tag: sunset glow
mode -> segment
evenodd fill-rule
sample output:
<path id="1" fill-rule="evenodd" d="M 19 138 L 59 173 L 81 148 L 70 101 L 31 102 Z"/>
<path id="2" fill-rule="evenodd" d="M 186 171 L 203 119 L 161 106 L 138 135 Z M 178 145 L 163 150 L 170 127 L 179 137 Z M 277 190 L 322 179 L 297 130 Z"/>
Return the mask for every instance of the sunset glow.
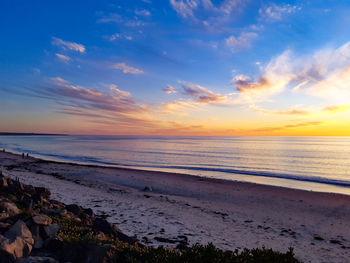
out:
<path id="1" fill-rule="evenodd" d="M 350 136 L 350 32 L 348 28 L 350 21 L 350 1 L 262 1 L 227 0 L 111 1 L 98 1 L 25 1 L 7 1 L 1 7 L 0 79 L 0 131 L 82 134 L 121 135 L 179 135 L 267 136 Z"/>

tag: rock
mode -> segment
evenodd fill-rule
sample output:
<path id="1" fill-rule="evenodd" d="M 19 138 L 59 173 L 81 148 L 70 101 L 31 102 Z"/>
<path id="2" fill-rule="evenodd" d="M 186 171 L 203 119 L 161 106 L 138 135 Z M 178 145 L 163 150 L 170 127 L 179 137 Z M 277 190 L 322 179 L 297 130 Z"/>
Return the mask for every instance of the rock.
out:
<path id="1" fill-rule="evenodd" d="M 4 236 L 0 235 L 0 248 L 1 254 L 6 255 L 6 258 L 11 259 L 15 259 L 27 256 L 29 255 L 32 249 L 34 242 L 33 238 L 31 233 L 24 222 L 20 220 L 18 220 L 15 225 L 14 225 L 6 232 Z"/>
<path id="2" fill-rule="evenodd" d="M 152 192 L 153 191 L 152 187 L 147 186 L 145 187 L 144 187 L 143 191 L 148 192 Z"/>
<path id="3" fill-rule="evenodd" d="M 13 194 L 15 195 L 24 190 L 24 186 L 23 185 L 21 182 L 15 180 L 11 180 L 7 179 L 8 187 L 6 189 L 8 193 Z"/>
<path id="4" fill-rule="evenodd" d="M 100 231 L 108 235 L 110 235 L 114 233 L 113 225 L 108 222 L 107 220 L 100 218 L 96 218 L 94 221 L 93 226 L 96 231 Z"/>
<path id="5" fill-rule="evenodd" d="M 35 187 L 35 189 L 36 193 L 45 198 L 49 198 L 51 194 L 50 190 L 47 189 L 43 187 Z"/>
<path id="6" fill-rule="evenodd" d="M 41 225 L 46 226 L 51 224 L 52 223 L 52 219 L 46 215 L 40 214 L 38 215 L 36 215 L 32 217 L 33 222 L 38 225 Z"/>
<path id="7" fill-rule="evenodd" d="M 65 216 L 67 214 L 67 210 L 65 209 L 43 209 L 43 212 L 46 214 L 54 216 Z"/>
<path id="8" fill-rule="evenodd" d="M 1 202 L 0 205 L 0 212 L 4 213 L 8 213 L 11 216 L 16 215 L 20 213 L 20 211 L 16 205 L 16 204 L 9 202 Z"/>
<path id="9" fill-rule="evenodd" d="M 72 205 L 68 205 L 67 204 L 66 209 L 71 212 L 75 215 L 79 215 L 83 210 L 81 207 L 75 204 L 70 204 Z"/>
<path id="10" fill-rule="evenodd" d="M 45 239 L 46 238 L 53 238 L 55 236 L 59 229 L 59 225 L 57 224 L 50 224 L 52 225 L 44 226 Z"/>
<path id="11" fill-rule="evenodd" d="M 58 263 L 58 261 L 53 258 L 49 257 L 31 257 L 33 256 L 26 258 L 22 258 L 15 261 L 15 263 Z"/>
<path id="12" fill-rule="evenodd" d="M 11 224 L 7 223 L 0 222 L 0 231 L 1 233 L 5 231 L 6 230 L 8 230 L 11 226 Z"/>
<path id="13" fill-rule="evenodd" d="M 40 235 L 41 230 L 40 232 L 40 230 L 41 226 L 33 224 L 30 229 L 34 240 L 34 248 L 38 249 L 43 247 L 44 242 L 41 236 Z"/>
<path id="14" fill-rule="evenodd" d="M 3 188 L 8 187 L 7 179 L 5 177 L 1 176 L 0 179 L 0 188 Z"/>
<path id="15" fill-rule="evenodd" d="M 21 203 L 24 207 L 24 208 L 28 210 L 32 210 L 33 206 L 33 202 L 32 198 L 24 198 L 21 202 Z"/>
<path id="16" fill-rule="evenodd" d="M 18 220 L 5 234 L 5 237 L 11 240 L 12 239 L 13 240 L 19 237 L 26 241 L 29 245 L 33 245 L 34 244 L 34 240 L 33 240 L 31 231 L 30 231 L 26 225 L 22 220 Z"/>
<path id="17" fill-rule="evenodd" d="M 11 216 L 7 213 L 0 213 L 0 221 L 1 221 L 10 217 Z"/>
<path id="18" fill-rule="evenodd" d="M 24 185 L 24 191 L 29 194 L 32 195 L 34 195 L 36 192 L 35 187 L 31 185 Z"/>
<path id="19" fill-rule="evenodd" d="M 94 214 L 92 209 L 90 208 L 86 209 L 84 209 L 84 213 L 90 216 L 93 216 Z"/>

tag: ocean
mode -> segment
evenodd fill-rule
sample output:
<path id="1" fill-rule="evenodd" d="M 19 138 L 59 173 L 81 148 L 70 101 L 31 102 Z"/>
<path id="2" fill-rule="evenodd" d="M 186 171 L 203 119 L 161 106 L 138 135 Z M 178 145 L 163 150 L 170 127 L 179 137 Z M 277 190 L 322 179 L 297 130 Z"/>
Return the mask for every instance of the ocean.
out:
<path id="1" fill-rule="evenodd" d="M 316 191 L 341 193 L 350 195 L 350 137 L 173 137 L 151 136 L 78 136 L 74 135 L 62 136 L 0 136 L 0 148 L 19 153 L 24 152 L 34 156 L 52 160 L 60 161 L 123 167 L 180 173 L 229 180 L 233 180 Z"/>

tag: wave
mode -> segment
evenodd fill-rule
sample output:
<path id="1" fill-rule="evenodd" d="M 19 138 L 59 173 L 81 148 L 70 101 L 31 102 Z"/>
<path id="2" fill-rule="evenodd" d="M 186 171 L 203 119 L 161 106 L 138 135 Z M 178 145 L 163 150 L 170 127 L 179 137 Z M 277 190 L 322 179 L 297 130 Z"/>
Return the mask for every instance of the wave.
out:
<path id="1" fill-rule="evenodd" d="M 124 167 L 135 168 L 148 168 L 168 170 L 170 172 L 174 172 L 174 170 L 182 170 L 185 174 L 187 170 L 188 171 L 218 172 L 222 173 L 240 175 L 253 176 L 282 179 L 305 182 L 316 183 L 339 186 L 346 187 L 350 187 L 350 181 L 344 180 L 334 179 L 316 176 L 306 176 L 296 175 L 284 173 L 277 173 L 266 171 L 257 171 L 237 169 L 231 168 L 213 167 L 207 166 L 208 167 L 193 166 L 171 165 L 144 165 L 132 164 L 113 162 L 109 162 L 101 159 L 97 157 L 87 156 L 76 156 L 53 154 L 44 153 L 36 151 L 23 149 L 24 148 L 15 147 L 10 150 L 18 152 L 27 152 L 30 154 L 45 157 L 54 158 L 62 160 L 77 162 L 82 163 L 95 164 Z"/>

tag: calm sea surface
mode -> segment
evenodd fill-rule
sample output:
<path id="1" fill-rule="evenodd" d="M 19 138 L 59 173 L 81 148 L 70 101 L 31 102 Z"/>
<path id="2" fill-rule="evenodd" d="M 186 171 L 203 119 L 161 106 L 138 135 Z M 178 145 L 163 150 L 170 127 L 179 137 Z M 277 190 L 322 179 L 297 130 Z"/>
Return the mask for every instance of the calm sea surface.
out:
<path id="1" fill-rule="evenodd" d="M 0 147 L 16 152 L 25 152 L 35 156 L 51 159 L 83 163 L 129 167 L 163 171 L 169 171 L 223 179 L 244 181 L 302 189 L 350 194 L 350 137 L 146 137 L 112 136 L 0 136 Z"/>

